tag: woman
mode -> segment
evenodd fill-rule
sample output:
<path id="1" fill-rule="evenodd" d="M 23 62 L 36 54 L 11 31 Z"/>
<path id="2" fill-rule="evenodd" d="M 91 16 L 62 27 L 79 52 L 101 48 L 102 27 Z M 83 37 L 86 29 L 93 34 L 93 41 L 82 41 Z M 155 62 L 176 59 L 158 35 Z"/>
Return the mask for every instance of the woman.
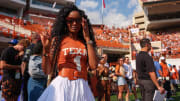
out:
<path id="1" fill-rule="evenodd" d="M 45 34 L 41 34 L 41 38 L 43 45 L 43 53 L 44 55 L 42 61 L 42 65 L 43 69 L 46 74 L 53 74 L 54 68 L 55 68 L 55 64 L 57 64 L 57 68 L 59 72 L 58 75 L 51 83 L 47 88 L 39 99 L 38 101 L 95 101 L 95 100 L 91 91 L 88 85 L 87 78 L 87 69 L 88 65 L 91 69 L 95 69 L 97 65 L 97 61 L 95 49 L 95 43 L 92 29 L 89 21 L 87 17 L 83 11 L 79 9 L 74 5 L 68 5 L 63 8 L 60 11 L 57 16 L 57 18 L 54 24 L 52 34 L 52 40 Z"/>
<path id="2" fill-rule="evenodd" d="M 33 49 L 33 53 L 30 57 L 28 69 L 28 71 L 30 75 L 30 77 L 28 81 L 28 87 L 27 85 L 28 93 L 28 101 L 38 101 L 36 100 L 40 97 L 44 90 L 46 86 L 47 78 L 47 77 L 44 73 L 41 66 L 42 62 L 42 46 L 43 48 L 41 41 L 40 41 L 36 43 Z"/>
<path id="3" fill-rule="evenodd" d="M 98 72 L 98 80 L 97 84 L 98 96 L 98 101 L 102 101 L 104 97 L 104 101 L 110 101 L 110 91 L 108 87 L 109 83 L 109 71 L 108 66 L 107 68 L 104 64 L 106 63 L 104 58 L 103 56 L 99 62 L 97 70 Z"/>
<path id="4" fill-rule="evenodd" d="M 116 66 L 115 73 L 118 77 L 118 91 L 119 89 L 118 97 L 118 101 L 123 101 L 123 90 L 124 90 L 128 91 L 126 93 L 126 101 L 129 101 L 129 91 L 127 83 L 125 79 L 125 70 L 123 66 L 123 58 L 119 58 L 121 59 L 118 59 L 118 62 Z"/>

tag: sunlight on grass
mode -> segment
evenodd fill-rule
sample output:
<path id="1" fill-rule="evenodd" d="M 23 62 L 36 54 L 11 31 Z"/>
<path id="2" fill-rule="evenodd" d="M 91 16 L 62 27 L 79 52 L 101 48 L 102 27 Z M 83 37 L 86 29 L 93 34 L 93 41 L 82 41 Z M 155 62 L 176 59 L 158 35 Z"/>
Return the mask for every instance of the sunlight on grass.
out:
<path id="1" fill-rule="evenodd" d="M 111 97 L 111 101 L 119 101 L 117 99 L 117 95 L 112 95 Z M 133 94 L 131 94 L 130 97 L 130 101 L 135 101 L 135 98 Z M 138 95 L 138 99 L 141 99 L 140 92 L 139 88 L 137 91 Z M 125 98 L 125 92 L 123 95 L 123 98 Z M 96 101 L 99 101 L 97 99 L 96 97 Z"/>
<path id="2" fill-rule="evenodd" d="M 176 93 L 176 95 L 170 96 L 175 100 L 170 100 L 173 101 L 180 101 L 180 84 L 179 87 Z M 119 101 L 117 99 L 117 95 L 112 95 L 111 97 L 111 101 Z M 130 97 L 130 101 L 135 101 L 135 98 L 133 94 L 131 94 Z M 138 94 L 138 99 L 141 99 L 140 90 L 140 89 L 137 90 Z M 123 98 L 125 98 L 125 94 L 123 94 L 124 97 Z M 99 101 L 97 99 L 96 97 L 96 101 Z M 124 99 L 124 100 L 125 100 L 126 99 Z"/>

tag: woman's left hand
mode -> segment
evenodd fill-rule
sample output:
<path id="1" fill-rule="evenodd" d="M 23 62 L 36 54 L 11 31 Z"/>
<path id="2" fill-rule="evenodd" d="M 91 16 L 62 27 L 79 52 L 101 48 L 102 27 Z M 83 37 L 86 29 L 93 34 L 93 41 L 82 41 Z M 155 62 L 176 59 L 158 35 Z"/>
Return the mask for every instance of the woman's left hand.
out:
<path id="1" fill-rule="evenodd" d="M 90 40 L 89 34 L 89 30 L 87 20 L 84 18 L 82 18 L 82 22 L 83 34 L 84 38 L 86 41 L 86 42 Z"/>
<path id="2" fill-rule="evenodd" d="M 50 34 L 46 32 L 42 32 L 40 35 L 41 40 L 43 47 L 45 50 L 44 51 L 48 53 L 49 53 L 51 40 L 50 35 Z"/>

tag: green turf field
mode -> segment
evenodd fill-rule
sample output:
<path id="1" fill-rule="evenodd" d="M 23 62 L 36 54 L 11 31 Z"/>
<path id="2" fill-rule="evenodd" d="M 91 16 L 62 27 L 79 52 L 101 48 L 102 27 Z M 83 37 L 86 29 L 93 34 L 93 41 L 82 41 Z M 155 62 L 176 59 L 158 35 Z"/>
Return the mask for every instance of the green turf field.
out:
<path id="1" fill-rule="evenodd" d="M 176 93 L 177 94 L 170 96 L 175 100 L 169 100 L 172 101 L 180 101 L 180 84 L 179 87 Z M 112 95 L 111 97 L 111 101 L 119 101 L 117 99 L 117 95 Z M 132 95 L 134 94 L 130 95 L 130 101 L 135 101 L 134 95 Z M 138 98 L 141 99 L 141 97 L 139 89 L 137 90 L 138 94 Z M 126 97 L 122 97 L 124 98 Z M 95 100 L 97 101 L 97 99 Z M 125 95 L 125 94 L 124 93 L 124 95 Z M 124 99 L 124 100 L 125 100 L 126 99 Z"/>
<path id="2" fill-rule="evenodd" d="M 117 95 L 112 95 L 111 97 L 111 101 L 119 101 L 117 99 Z M 134 94 L 130 95 L 130 101 L 135 101 L 134 95 L 132 95 Z M 142 98 L 140 96 L 140 93 L 138 93 L 138 98 Z M 126 97 L 123 97 L 123 99 L 124 98 Z M 125 94 L 123 95 L 125 96 Z M 97 99 L 95 100 L 97 101 Z M 124 99 L 124 100 L 125 100 L 126 99 Z"/>
<path id="3" fill-rule="evenodd" d="M 180 86 L 179 84 L 179 88 L 177 92 L 175 93 L 177 94 L 171 97 L 175 99 L 172 101 L 180 101 Z"/>

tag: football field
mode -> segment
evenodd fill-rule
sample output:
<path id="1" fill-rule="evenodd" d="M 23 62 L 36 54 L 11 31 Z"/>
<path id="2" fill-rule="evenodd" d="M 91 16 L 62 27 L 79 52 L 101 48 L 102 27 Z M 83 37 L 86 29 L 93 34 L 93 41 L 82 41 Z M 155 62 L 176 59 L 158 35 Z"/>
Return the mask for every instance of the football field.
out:
<path id="1" fill-rule="evenodd" d="M 171 101 L 180 101 L 180 84 L 175 95 L 173 95 L 170 97 L 174 99 L 172 100 L 168 100 Z M 117 95 L 111 95 L 111 101 L 119 101 L 117 99 Z M 130 94 L 130 101 L 135 101 L 135 98 L 133 94 Z M 140 89 L 138 87 L 137 93 L 138 91 L 138 99 L 140 99 L 140 101 L 141 101 Z M 123 95 L 124 97 L 122 98 L 125 98 L 125 92 Z M 97 99 L 96 97 L 96 101 L 99 101 Z M 125 99 L 123 100 L 125 101 Z"/>
<path id="2" fill-rule="evenodd" d="M 180 101 L 180 84 L 179 87 L 176 93 L 177 94 L 170 96 L 175 100 L 169 100 L 172 101 Z M 117 95 L 111 95 L 111 101 L 119 101 L 117 99 Z M 130 94 L 130 101 L 135 101 L 134 95 L 132 94 Z M 138 99 L 141 99 L 140 90 L 139 89 L 137 90 L 138 94 Z M 0 101 L 4 101 L 4 100 L 0 95 Z M 99 101 L 97 99 L 96 97 L 96 101 Z M 1 96 L 1 92 L 0 90 L 0 94 Z M 123 95 L 125 96 L 125 92 Z M 123 98 L 125 98 L 124 96 Z M 123 100 L 125 101 L 125 99 Z M 19 101 L 20 101 L 20 100 L 19 99 Z"/>

